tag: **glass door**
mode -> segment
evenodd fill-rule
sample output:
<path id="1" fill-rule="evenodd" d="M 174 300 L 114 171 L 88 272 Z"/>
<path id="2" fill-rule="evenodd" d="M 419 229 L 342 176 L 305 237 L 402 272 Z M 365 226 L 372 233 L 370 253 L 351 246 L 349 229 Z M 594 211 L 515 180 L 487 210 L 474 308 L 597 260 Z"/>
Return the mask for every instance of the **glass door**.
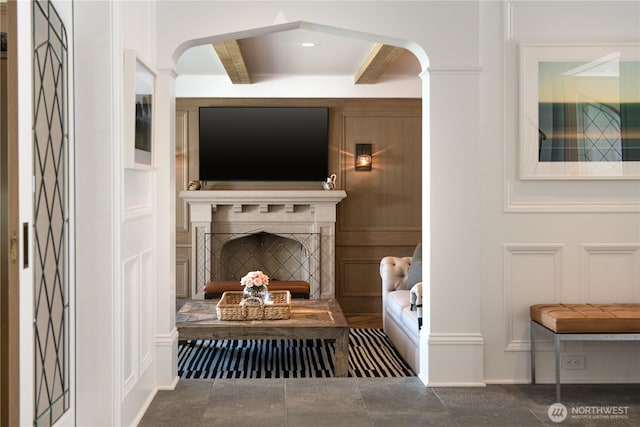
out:
<path id="1" fill-rule="evenodd" d="M 65 24 L 51 2 L 36 0 L 32 3 L 33 137 L 33 196 L 32 259 L 34 295 L 34 410 L 34 426 L 52 426 L 71 408 L 70 341 L 70 287 L 69 226 L 70 222 L 69 183 L 69 161 L 68 42 Z"/>

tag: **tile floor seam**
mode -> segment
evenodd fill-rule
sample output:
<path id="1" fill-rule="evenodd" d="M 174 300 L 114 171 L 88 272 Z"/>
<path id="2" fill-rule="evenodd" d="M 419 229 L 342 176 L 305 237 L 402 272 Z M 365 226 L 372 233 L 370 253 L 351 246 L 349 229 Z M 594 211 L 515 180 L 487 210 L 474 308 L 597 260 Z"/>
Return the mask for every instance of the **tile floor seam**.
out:
<path id="1" fill-rule="evenodd" d="M 361 385 L 358 382 L 356 377 L 352 377 L 353 379 L 352 381 L 357 391 L 358 391 L 359 399 L 366 414 L 369 426 L 374 427 L 376 423 L 372 419 L 372 415 L 373 415 L 367 408 L 366 402 L 362 395 Z"/>
<path id="2" fill-rule="evenodd" d="M 545 425 L 545 420 L 540 418 L 527 403 L 521 396 L 519 393 L 513 393 L 506 389 L 505 388 L 504 384 L 501 384 L 501 388 L 507 393 L 514 395 L 516 398 L 528 412 L 532 414 L 534 418 L 540 421 L 541 425 Z"/>
<path id="3" fill-rule="evenodd" d="M 284 427 L 289 427 L 289 420 L 287 408 L 287 398 L 288 394 L 287 391 L 288 385 L 288 381 L 285 379 L 283 388 L 284 392 L 284 397 L 283 399 L 284 403 L 283 407 L 284 417 Z"/>
<path id="4" fill-rule="evenodd" d="M 438 400 L 445 410 L 445 411 L 453 422 L 455 423 L 457 427 L 462 427 L 455 418 L 455 417 L 449 408 L 442 399 L 440 395 L 437 392 L 437 388 L 431 388 L 427 386 L 427 390 L 430 390 L 438 399 Z"/>

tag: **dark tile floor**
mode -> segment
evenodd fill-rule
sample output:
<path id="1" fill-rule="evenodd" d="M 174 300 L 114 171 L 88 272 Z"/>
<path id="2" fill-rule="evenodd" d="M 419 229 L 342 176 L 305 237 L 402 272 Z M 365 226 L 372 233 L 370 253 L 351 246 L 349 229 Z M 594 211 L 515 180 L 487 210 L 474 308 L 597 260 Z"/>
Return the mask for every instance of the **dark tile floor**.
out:
<path id="1" fill-rule="evenodd" d="M 174 391 L 159 391 L 141 422 L 140 426 L 260 426 L 313 427 L 317 426 L 340 427 L 378 426 L 382 427 L 423 426 L 546 426 L 558 425 L 601 426 L 640 426 L 640 385 L 562 385 L 562 392 L 568 415 L 562 423 L 552 422 L 548 414 L 549 406 L 554 403 L 554 385 L 490 385 L 485 388 L 426 388 L 417 377 L 404 378 L 359 378 L 224 380 L 181 380 Z M 614 412 L 618 415 L 605 415 Z"/>

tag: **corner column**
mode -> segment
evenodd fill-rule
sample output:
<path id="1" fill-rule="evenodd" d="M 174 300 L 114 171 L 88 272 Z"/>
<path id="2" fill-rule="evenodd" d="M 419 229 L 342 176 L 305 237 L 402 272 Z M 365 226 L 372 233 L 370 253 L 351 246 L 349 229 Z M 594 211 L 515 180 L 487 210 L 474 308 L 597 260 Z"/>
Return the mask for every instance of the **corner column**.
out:
<path id="1" fill-rule="evenodd" d="M 157 103 L 155 135 L 155 159 L 157 169 L 155 173 L 156 191 L 155 202 L 157 219 L 156 223 L 157 255 L 155 268 L 158 284 L 156 288 L 155 329 L 156 385 L 158 389 L 173 389 L 178 381 L 177 366 L 178 333 L 175 324 L 175 280 L 176 276 L 175 263 L 176 226 L 175 221 L 175 197 L 173 189 L 175 188 L 175 84 L 176 74 L 173 69 L 159 69 L 158 73 L 157 88 L 157 99 L 165 101 Z"/>

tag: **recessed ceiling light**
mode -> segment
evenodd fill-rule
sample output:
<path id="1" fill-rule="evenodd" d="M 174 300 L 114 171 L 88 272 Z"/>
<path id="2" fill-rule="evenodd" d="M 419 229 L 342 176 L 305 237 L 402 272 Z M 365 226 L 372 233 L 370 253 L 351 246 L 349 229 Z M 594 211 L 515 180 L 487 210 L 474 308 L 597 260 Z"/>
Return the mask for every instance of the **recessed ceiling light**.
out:
<path id="1" fill-rule="evenodd" d="M 304 47 L 311 47 L 315 46 L 315 43 L 309 42 L 305 42 L 301 44 Z"/>

